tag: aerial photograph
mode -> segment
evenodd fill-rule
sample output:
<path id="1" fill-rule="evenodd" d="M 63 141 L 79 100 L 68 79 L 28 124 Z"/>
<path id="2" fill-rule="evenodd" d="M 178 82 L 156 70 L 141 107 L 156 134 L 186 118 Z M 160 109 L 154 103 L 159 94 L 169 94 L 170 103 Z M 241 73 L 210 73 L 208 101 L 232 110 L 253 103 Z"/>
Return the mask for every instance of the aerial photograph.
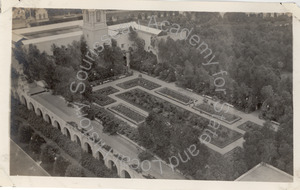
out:
<path id="1" fill-rule="evenodd" d="M 292 12 L 195 12 L 191 11 L 80 9 L 67 9 L 33 8 L 13 7 L 12 12 L 12 37 L 10 107 L 10 176 L 84 177 L 93 178 L 116 178 L 194 180 L 273 182 L 293 182 L 294 167 L 293 128 L 293 31 Z"/>

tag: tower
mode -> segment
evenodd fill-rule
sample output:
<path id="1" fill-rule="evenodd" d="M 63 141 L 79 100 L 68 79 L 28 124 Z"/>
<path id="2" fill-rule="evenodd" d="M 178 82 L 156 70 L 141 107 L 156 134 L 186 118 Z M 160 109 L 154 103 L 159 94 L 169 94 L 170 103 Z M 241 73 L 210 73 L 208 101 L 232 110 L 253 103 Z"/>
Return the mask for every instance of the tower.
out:
<path id="1" fill-rule="evenodd" d="M 110 40 L 108 34 L 108 28 L 106 22 L 106 14 L 104 10 L 97 10 L 93 9 L 91 10 L 83 10 L 83 33 L 84 37 L 87 42 L 88 46 L 91 48 L 95 48 L 95 46 L 103 45 L 105 43 L 109 44 Z"/>

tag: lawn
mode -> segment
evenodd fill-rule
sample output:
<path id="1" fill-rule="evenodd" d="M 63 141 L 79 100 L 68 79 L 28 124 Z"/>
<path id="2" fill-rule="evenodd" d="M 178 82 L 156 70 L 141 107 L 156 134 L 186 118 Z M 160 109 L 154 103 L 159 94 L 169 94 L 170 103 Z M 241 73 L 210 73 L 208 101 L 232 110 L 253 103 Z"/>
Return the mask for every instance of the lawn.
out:
<path id="1" fill-rule="evenodd" d="M 108 109 L 115 113 L 124 118 L 134 123 L 135 124 L 139 124 L 145 121 L 146 116 L 145 116 L 134 110 L 133 109 L 126 106 L 122 104 L 118 104 L 118 105 L 111 107 Z"/>
<path id="2" fill-rule="evenodd" d="M 262 126 L 259 125 L 253 122 L 249 121 L 246 122 L 242 124 L 237 127 L 238 128 L 247 132 L 251 132 L 250 131 L 258 129 L 262 127 Z"/>
<path id="3" fill-rule="evenodd" d="M 192 101 L 193 99 L 187 96 L 176 91 L 172 90 L 168 88 L 162 88 L 162 89 L 155 91 L 157 93 L 169 98 L 185 105 L 186 105 Z"/>
<path id="4" fill-rule="evenodd" d="M 137 78 L 121 83 L 120 83 L 116 85 L 124 89 L 128 89 L 133 87 L 140 86 L 146 89 L 151 90 L 155 89 L 159 87 L 161 87 L 161 85 L 155 83 L 150 81 L 143 78 Z"/>
<path id="5" fill-rule="evenodd" d="M 197 110 L 211 116 L 221 116 L 225 119 L 220 119 L 222 118 L 218 117 L 217 118 L 222 120 L 226 122 L 231 124 L 239 120 L 241 118 L 233 114 L 222 112 L 224 111 L 217 112 L 214 108 L 214 107 L 206 103 L 201 103 L 203 104 L 198 104 L 195 106 L 193 106 L 193 109 Z M 226 108 L 223 109 L 226 110 Z"/>

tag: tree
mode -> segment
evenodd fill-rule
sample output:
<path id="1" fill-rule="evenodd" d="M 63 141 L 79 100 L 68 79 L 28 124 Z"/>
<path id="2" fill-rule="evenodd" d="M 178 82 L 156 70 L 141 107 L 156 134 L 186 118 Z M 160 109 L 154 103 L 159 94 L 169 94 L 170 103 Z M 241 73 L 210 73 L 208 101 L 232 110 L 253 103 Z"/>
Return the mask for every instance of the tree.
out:
<path id="1" fill-rule="evenodd" d="M 25 143 L 29 143 L 30 140 L 32 135 L 33 131 L 30 127 L 26 125 L 27 126 L 20 126 L 18 130 L 18 138 L 20 142 Z"/>
<path id="2" fill-rule="evenodd" d="M 41 148 L 42 144 L 46 143 L 46 141 L 36 133 L 34 133 L 29 144 L 29 148 L 35 153 L 39 154 L 41 152 Z"/>
<path id="3" fill-rule="evenodd" d="M 62 156 L 58 156 L 54 163 L 53 171 L 56 175 L 63 176 L 65 175 L 66 171 L 66 170 L 70 164 L 70 162 L 63 157 Z"/>
<path id="4" fill-rule="evenodd" d="M 42 162 L 42 163 L 46 164 L 50 164 L 54 163 L 56 155 L 57 155 L 58 151 L 58 150 L 51 145 L 47 144 L 43 144 L 41 150 L 40 159 Z"/>
<path id="5" fill-rule="evenodd" d="M 65 176 L 68 177 L 83 177 L 84 175 L 83 169 L 79 166 L 74 164 L 72 164 L 68 166 L 66 170 Z"/>

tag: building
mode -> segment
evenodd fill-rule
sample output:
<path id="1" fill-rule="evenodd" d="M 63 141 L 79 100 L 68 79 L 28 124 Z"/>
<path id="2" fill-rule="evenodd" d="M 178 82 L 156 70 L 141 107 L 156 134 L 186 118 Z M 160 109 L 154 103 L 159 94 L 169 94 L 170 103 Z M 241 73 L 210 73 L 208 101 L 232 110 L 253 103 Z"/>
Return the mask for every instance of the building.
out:
<path id="1" fill-rule="evenodd" d="M 37 22 L 47 21 L 49 20 L 48 15 L 48 13 L 46 9 L 37 9 L 35 12 L 35 18 Z"/>
<path id="2" fill-rule="evenodd" d="M 152 46 L 154 40 L 166 39 L 168 36 L 175 40 L 182 38 L 182 35 L 171 34 L 158 29 L 145 26 L 135 22 L 130 22 L 108 26 L 106 23 L 106 11 L 102 10 L 83 10 L 83 20 L 74 21 L 40 26 L 28 28 L 17 29 L 12 31 L 13 39 L 12 38 L 13 44 L 21 44 L 27 47 L 31 44 L 36 45 L 40 51 L 44 51 L 51 55 L 52 53 L 51 48 L 52 44 L 56 44 L 58 46 L 71 44 L 74 40 L 78 42 L 83 35 L 89 47 L 93 48 L 97 45 L 110 44 L 112 39 L 116 40 L 119 47 L 126 53 L 132 45 L 132 42 L 128 38 L 130 28 L 134 29 L 139 34 L 137 35 L 145 41 L 145 45 L 144 47 L 146 51 L 156 53 L 155 47 Z M 41 9 L 35 13 L 36 17 L 40 18 L 40 14 L 42 19 L 47 18 L 47 14 Z M 172 14 L 176 14 L 173 11 Z"/>
<path id="3" fill-rule="evenodd" d="M 261 163 L 259 164 L 235 180 L 236 181 L 247 181 L 266 182 L 293 182 L 293 176 L 290 175 L 281 170 L 270 165 L 265 163 Z"/>
<path id="4" fill-rule="evenodd" d="M 108 37 L 108 28 L 106 22 L 106 18 L 105 11 L 101 10 L 83 10 L 83 35 L 86 40 L 89 47 L 94 47 L 94 43 L 102 41 L 103 42 L 101 45 L 103 44 L 105 40 L 102 38 Z"/>

